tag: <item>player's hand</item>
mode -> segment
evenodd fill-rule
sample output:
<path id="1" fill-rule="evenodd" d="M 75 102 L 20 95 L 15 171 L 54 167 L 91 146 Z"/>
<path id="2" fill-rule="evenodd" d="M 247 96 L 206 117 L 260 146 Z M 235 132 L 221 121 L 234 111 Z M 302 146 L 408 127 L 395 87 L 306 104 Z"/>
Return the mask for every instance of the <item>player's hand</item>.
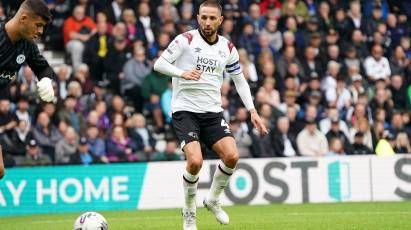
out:
<path id="1" fill-rule="evenodd" d="M 202 73 L 201 71 L 194 69 L 193 70 L 184 72 L 181 77 L 185 79 L 186 80 L 193 80 L 197 81 L 199 80 Z"/>
<path id="2" fill-rule="evenodd" d="M 254 127 L 255 128 L 257 129 L 260 134 L 260 135 L 264 135 L 268 134 L 268 130 L 262 120 L 258 114 L 255 109 L 254 109 L 250 111 L 251 115 L 251 121 Z"/>
<path id="3" fill-rule="evenodd" d="M 54 90 L 52 85 L 52 81 L 50 78 L 44 77 L 37 83 L 38 91 L 38 93 L 40 97 L 43 101 L 49 102 L 53 101 L 54 97 Z"/>

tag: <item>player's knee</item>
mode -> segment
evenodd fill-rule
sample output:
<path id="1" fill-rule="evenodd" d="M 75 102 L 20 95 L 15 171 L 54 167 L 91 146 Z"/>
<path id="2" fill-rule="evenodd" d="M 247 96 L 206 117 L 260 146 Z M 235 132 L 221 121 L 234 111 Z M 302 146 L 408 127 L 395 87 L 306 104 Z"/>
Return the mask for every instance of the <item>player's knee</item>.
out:
<path id="1" fill-rule="evenodd" d="M 238 154 L 234 152 L 234 153 L 227 154 L 224 160 L 224 164 L 228 167 L 233 168 L 235 167 L 239 159 L 239 155 Z"/>
<path id="2" fill-rule="evenodd" d="M 3 178 L 5 174 L 5 170 L 4 167 L 1 167 L 0 170 L 0 179 L 2 179 Z"/>
<path id="3" fill-rule="evenodd" d="M 198 172 L 201 169 L 203 161 L 202 159 L 193 159 L 195 158 L 188 160 L 188 166 L 191 170 L 192 171 Z"/>

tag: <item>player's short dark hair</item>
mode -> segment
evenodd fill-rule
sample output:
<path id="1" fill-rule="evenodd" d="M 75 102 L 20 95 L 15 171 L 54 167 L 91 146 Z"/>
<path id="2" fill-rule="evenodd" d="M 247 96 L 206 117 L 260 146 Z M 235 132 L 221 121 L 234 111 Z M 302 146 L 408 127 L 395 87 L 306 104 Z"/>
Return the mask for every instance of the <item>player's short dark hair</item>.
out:
<path id="1" fill-rule="evenodd" d="M 33 13 L 38 16 L 42 17 L 46 22 L 50 22 L 52 18 L 52 14 L 51 14 L 49 9 L 45 1 L 43 0 L 26 0 L 22 3 L 21 7 Z"/>
<path id="2" fill-rule="evenodd" d="M 222 12 L 222 7 L 218 0 L 207 0 L 203 2 L 199 7 L 200 10 L 201 8 L 206 6 L 209 7 L 213 7 L 217 8 L 220 12 L 221 14 Z"/>

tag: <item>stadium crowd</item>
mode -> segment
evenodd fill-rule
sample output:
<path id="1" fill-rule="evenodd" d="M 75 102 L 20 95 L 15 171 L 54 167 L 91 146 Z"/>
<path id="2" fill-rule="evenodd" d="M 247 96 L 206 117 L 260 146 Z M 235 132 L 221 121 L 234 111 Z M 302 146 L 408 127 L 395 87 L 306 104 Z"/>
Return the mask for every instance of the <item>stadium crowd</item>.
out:
<path id="1" fill-rule="evenodd" d="M 277 157 L 355 155 L 369 154 L 386 155 L 411 152 L 410 142 L 411 134 L 411 49 L 410 34 L 411 2 L 390 0 L 356 0 L 352 1 L 334 0 L 228 0 L 223 2 L 223 21 L 220 34 L 231 40 L 237 47 L 243 72 L 250 86 L 257 109 L 271 131 L 269 135 L 260 137 L 249 122 L 248 113 L 227 76 L 222 86 L 222 101 L 225 116 L 235 137 L 241 157 Z M 184 159 L 171 127 L 170 105 L 172 93 L 171 78 L 153 71 L 153 63 L 177 34 L 196 28 L 196 12 L 200 0 L 47 0 L 53 19 L 41 41 L 49 51 L 64 52 L 65 63 L 55 67 L 57 78 L 55 83 L 56 98 L 53 103 L 42 103 L 35 93 L 36 79 L 29 67 L 22 68 L 6 97 L 0 100 L 0 141 L 7 166 L 62 164 L 83 164 Z M 5 22 L 16 10 L 20 1 L 3 1 L 0 10 L 0 21 Z M 213 154 L 205 150 L 205 158 L 213 158 Z"/>

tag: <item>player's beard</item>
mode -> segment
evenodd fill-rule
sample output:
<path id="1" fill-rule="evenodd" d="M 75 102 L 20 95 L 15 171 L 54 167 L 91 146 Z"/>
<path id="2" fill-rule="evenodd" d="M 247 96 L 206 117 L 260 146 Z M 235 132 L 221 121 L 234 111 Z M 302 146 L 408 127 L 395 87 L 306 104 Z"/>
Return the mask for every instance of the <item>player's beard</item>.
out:
<path id="1" fill-rule="evenodd" d="M 216 34 L 217 32 L 217 30 L 213 30 L 211 27 L 209 30 L 204 29 L 206 28 L 201 28 L 201 32 L 203 35 L 204 36 L 208 38 L 210 38 Z"/>

